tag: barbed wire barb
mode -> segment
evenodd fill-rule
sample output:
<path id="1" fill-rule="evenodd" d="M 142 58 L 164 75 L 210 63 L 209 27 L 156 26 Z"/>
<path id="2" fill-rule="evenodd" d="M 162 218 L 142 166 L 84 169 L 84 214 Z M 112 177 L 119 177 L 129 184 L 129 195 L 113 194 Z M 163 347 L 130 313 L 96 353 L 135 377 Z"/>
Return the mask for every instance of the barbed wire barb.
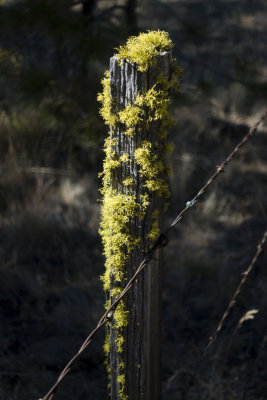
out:
<path id="1" fill-rule="evenodd" d="M 121 300 L 132 287 L 136 279 L 152 258 L 156 250 L 164 245 L 168 244 L 168 234 L 177 224 L 182 218 L 184 214 L 196 204 L 198 198 L 204 194 L 210 186 L 224 170 L 227 165 L 234 157 L 240 149 L 256 131 L 259 126 L 267 116 L 267 109 L 261 118 L 260 118 L 243 138 L 235 147 L 233 151 L 229 155 L 217 168 L 215 173 L 209 178 L 207 182 L 198 192 L 193 199 L 187 202 L 185 207 L 176 217 L 167 229 L 162 233 L 160 235 L 151 249 L 147 253 L 134 274 L 118 297 L 105 312 L 97 323 L 96 327 L 92 330 L 83 343 L 78 351 L 66 365 L 60 374 L 57 380 L 44 397 L 43 397 L 38 400 L 52 400 L 59 386 L 65 377 L 72 369 L 73 365 L 88 346 L 95 335 L 110 319 L 116 308 Z"/>

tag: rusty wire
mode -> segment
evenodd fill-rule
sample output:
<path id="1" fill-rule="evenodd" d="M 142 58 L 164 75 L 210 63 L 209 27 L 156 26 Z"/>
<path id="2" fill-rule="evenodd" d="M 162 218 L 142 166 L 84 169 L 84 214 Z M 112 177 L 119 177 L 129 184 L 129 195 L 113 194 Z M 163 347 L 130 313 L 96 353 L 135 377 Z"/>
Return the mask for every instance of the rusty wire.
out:
<path id="1" fill-rule="evenodd" d="M 92 339 L 96 334 L 111 318 L 118 305 L 121 300 L 133 286 L 136 279 L 147 265 L 155 253 L 156 249 L 166 245 L 168 242 L 167 238 L 168 234 L 176 225 L 187 211 L 196 204 L 198 198 L 204 194 L 208 188 L 224 170 L 227 165 L 234 157 L 240 149 L 256 131 L 261 122 L 267 117 L 267 109 L 263 115 L 236 146 L 226 159 L 219 165 L 218 165 L 215 173 L 211 176 L 207 182 L 198 192 L 193 199 L 187 202 L 184 208 L 176 217 L 167 229 L 159 237 L 153 246 L 148 252 L 132 277 L 128 282 L 119 296 L 104 313 L 93 330 L 89 334 L 78 351 L 66 365 L 60 374 L 57 380 L 44 397 L 43 397 L 38 400 L 52 400 L 59 386 L 65 377 L 71 370 L 73 365 L 88 346 L 91 343 Z M 258 256 L 258 254 L 255 260 L 249 272 L 253 267 Z M 244 281 L 241 285 L 240 290 L 246 280 L 247 274 Z M 215 337 L 215 341 L 221 328 L 220 328 Z M 211 341 L 208 346 L 210 347 L 214 341 Z M 223 322 L 228 314 L 227 314 L 222 322 Z"/>
<path id="2" fill-rule="evenodd" d="M 246 281 L 248 276 L 254 267 L 257 261 L 259 256 L 262 252 L 267 241 L 267 230 L 266 230 L 257 245 L 257 250 L 251 262 L 247 268 L 242 274 L 243 275 L 240 281 L 221 318 L 213 335 L 209 337 L 209 341 L 204 350 L 197 360 L 197 361 L 190 362 L 182 369 L 189 372 L 190 378 L 189 380 L 185 382 L 183 389 L 184 395 L 183 400 L 185 400 L 187 396 L 188 392 L 190 388 L 194 383 L 197 379 L 197 376 L 200 369 L 203 361 L 206 357 L 210 349 L 216 341 L 220 333 L 224 326 L 225 321 L 236 302 L 237 298 L 241 291 Z M 168 379 L 167 386 L 175 379 L 178 374 L 180 370 L 178 370 Z"/>
<path id="3" fill-rule="evenodd" d="M 252 270 L 260 254 L 263 250 L 265 243 L 267 239 L 267 230 L 266 230 L 261 240 L 260 241 L 257 246 L 257 250 L 250 264 L 247 269 L 243 272 L 243 276 L 238 285 L 236 290 L 233 295 L 224 313 L 221 318 L 217 327 L 213 335 L 210 337 L 209 342 L 203 354 L 204 357 L 208 351 L 215 342 L 216 341 L 218 336 L 224 325 L 224 322 L 233 307 L 240 292 L 242 288 L 246 281 L 249 274 Z"/>

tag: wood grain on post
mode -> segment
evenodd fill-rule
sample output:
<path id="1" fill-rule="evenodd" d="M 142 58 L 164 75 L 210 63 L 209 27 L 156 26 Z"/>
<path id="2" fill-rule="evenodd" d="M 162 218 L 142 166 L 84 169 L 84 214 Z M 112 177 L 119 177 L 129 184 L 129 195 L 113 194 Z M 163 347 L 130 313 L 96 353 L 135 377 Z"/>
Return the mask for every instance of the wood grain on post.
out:
<path id="1" fill-rule="evenodd" d="M 133 289 L 127 296 L 125 303 L 126 308 L 129 312 L 128 325 L 123 330 L 124 343 L 122 352 L 118 353 L 117 348 L 118 333 L 113 318 L 110 325 L 110 362 L 111 384 L 111 400 L 121 400 L 122 385 L 118 377 L 121 372 L 120 365 L 124 365 L 125 378 L 123 392 L 128 400 L 161 400 L 161 394 L 161 273 L 161 255 L 159 251 L 155 258 L 141 276 Z M 147 139 L 152 145 L 151 149 L 154 153 L 161 152 L 163 139 L 158 136 L 161 120 L 154 120 L 148 126 L 145 122 L 132 137 L 124 134 L 125 127 L 121 124 L 112 129 L 111 138 L 115 138 L 117 144 L 112 147 L 118 160 L 124 153 L 129 154 L 129 162 L 112 171 L 112 191 L 126 195 L 133 195 L 138 201 L 144 193 L 143 177 L 135 158 L 135 150 Z M 110 89 L 113 102 L 113 113 L 117 114 L 129 105 L 133 105 L 138 93 L 144 94 L 156 84 L 159 74 L 169 81 L 171 73 L 171 52 L 167 51 L 159 54 L 147 71 L 142 72 L 137 69 L 137 65 L 126 60 L 120 65 L 115 55 L 110 61 Z M 150 248 L 152 242 L 148 238 L 153 222 L 153 211 L 158 210 L 159 229 L 162 231 L 164 199 L 155 192 L 151 191 L 150 195 L 150 201 L 142 221 L 137 216 L 130 219 L 130 234 L 141 239 L 140 245 L 132 251 L 125 267 L 125 279 L 129 280 L 144 257 L 144 252 Z M 121 183 L 130 176 L 133 181 L 132 185 L 126 186 Z M 162 155 L 158 153 L 158 158 L 161 159 Z M 111 291 L 112 289 L 112 276 L 111 278 Z M 115 298 L 111 296 L 111 301 Z"/>

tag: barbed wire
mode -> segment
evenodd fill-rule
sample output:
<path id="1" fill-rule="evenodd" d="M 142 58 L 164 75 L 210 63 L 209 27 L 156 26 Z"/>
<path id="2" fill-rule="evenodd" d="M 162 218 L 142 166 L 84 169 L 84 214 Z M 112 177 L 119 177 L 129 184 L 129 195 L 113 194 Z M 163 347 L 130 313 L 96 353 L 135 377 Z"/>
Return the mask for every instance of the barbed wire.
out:
<path id="1" fill-rule="evenodd" d="M 184 208 L 176 217 L 167 229 L 161 234 L 152 247 L 147 253 L 134 274 L 118 297 L 105 312 L 99 320 L 96 326 L 87 337 L 78 351 L 69 361 L 59 375 L 57 380 L 44 397 L 43 397 L 38 400 L 52 400 L 59 386 L 68 373 L 72 370 L 73 365 L 88 346 L 96 334 L 111 318 L 121 300 L 133 286 L 135 281 L 137 278 L 148 264 L 152 258 L 156 250 L 161 247 L 168 245 L 168 235 L 182 218 L 185 213 L 195 205 L 199 197 L 203 195 L 207 190 L 208 188 L 224 170 L 227 165 L 234 157 L 240 149 L 256 131 L 259 126 L 267 116 L 267 109 L 261 118 L 260 118 L 243 138 L 235 147 L 233 151 L 229 155 L 221 164 L 217 166 L 216 172 L 209 178 L 207 182 L 198 192 L 193 199 L 186 202 L 186 206 Z M 242 287 L 244 283 L 240 286 Z M 254 263 L 255 265 L 256 259 Z"/>
<path id="2" fill-rule="evenodd" d="M 224 326 L 225 321 L 236 302 L 237 298 L 241 291 L 246 281 L 248 276 L 254 267 L 257 261 L 259 256 L 262 252 L 265 244 L 267 240 L 267 230 L 266 230 L 257 245 L 257 250 L 251 262 L 247 268 L 242 274 L 243 275 L 241 279 L 220 320 L 215 330 L 213 335 L 209 339 L 209 341 L 204 350 L 197 360 L 189 362 L 185 367 L 184 365 L 182 371 L 188 371 L 189 367 L 191 372 L 189 372 L 190 378 L 184 385 L 183 390 L 184 395 L 183 400 L 187 397 L 188 392 L 189 388 L 193 385 L 197 377 L 197 375 L 203 361 L 207 355 L 210 349 L 215 343 L 220 333 Z M 181 370 L 179 369 L 171 375 L 167 382 L 167 387 L 169 387 L 171 383 L 177 376 Z"/>
<path id="3" fill-rule="evenodd" d="M 257 250 L 250 264 L 246 270 L 246 271 L 242 273 L 243 276 L 238 285 L 236 290 L 233 295 L 223 315 L 220 320 L 218 325 L 213 335 L 210 337 L 209 342 L 204 351 L 203 356 L 204 357 L 207 353 L 213 344 L 216 342 L 217 338 L 223 327 L 226 319 L 234 305 L 238 296 L 240 293 L 242 288 L 246 281 L 249 274 L 252 270 L 253 269 L 258 258 L 260 254 L 263 250 L 265 243 L 267 239 L 267 230 L 266 230 L 262 238 L 258 244 L 257 246 Z"/>

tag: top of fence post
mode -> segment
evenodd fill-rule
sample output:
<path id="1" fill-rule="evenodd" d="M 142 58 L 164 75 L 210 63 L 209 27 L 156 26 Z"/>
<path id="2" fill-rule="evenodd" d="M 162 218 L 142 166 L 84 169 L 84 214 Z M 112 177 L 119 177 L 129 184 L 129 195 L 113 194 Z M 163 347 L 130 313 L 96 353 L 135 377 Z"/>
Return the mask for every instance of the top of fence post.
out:
<path id="1" fill-rule="evenodd" d="M 109 134 L 105 144 L 106 158 L 104 162 L 102 213 L 100 233 L 102 235 L 106 260 L 106 271 L 102 278 L 107 295 L 107 307 L 119 296 L 125 284 L 132 276 L 152 242 L 157 238 L 162 227 L 164 210 L 169 193 L 167 181 L 167 168 L 165 160 L 167 149 L 165 138 L 172 122 L 168 114 L 169 94 L 170 88 L 176 84 L 179 71 L 173 67 L 171 49 L 173 45 L 166 32 L 152 31 L 129 39 L 126 44 L 118 49 L 118 54 L 111 58 L 109 71 L 103 80 L 103 93 L 98 96 L 102 104 L 101 114 L 109 127 Z M 159 400 L 161 396 L 160 356 L 161 306 L 161 277 L 160 254 L 155 258 L 138 281 L 135 289 L 127 295 L 125 301 L 121 302 L 112 316 L 105 345 L 112 400 Z"/>

